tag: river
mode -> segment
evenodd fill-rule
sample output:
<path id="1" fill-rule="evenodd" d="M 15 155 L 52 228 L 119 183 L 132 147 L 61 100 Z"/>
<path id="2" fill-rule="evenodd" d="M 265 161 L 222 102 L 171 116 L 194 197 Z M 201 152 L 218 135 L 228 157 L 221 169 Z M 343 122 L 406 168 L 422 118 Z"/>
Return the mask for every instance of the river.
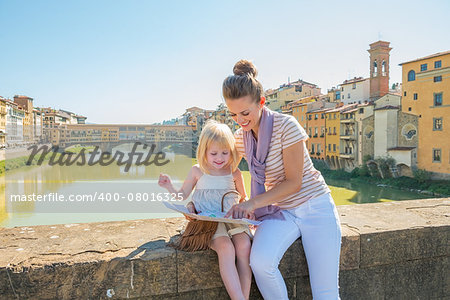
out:
<path id="1" fill-rule="evenodd" d="M 115 164 L 104 166 L 97 165 L 91 166 L 48 166 L 48 165 L 24 167 L 6 172 L 5 176 L 0 177 L 0 227 L 26 226 L 60 224 L 138 219 L 175 217 L 180 215 L 172 212 L 162 205 L 161 200 L 166 197 L 172 197 L 164 190 L 158 186 L 157 181 L 160 172 L 170 174 L 174 180 L 174 184 L 179 187 L 191 168 L 193 159 L 179 155 L 171 158 L 169 164 L 162 166 L 132 166 L 129 171 L 125 171 L 123 166 L 119 166 Z M 362 183 L 355 183 L 347 181 L 327 179 L 334 199 L 337 205 L 358 204 L 364 203 L 424 198 L 428 197 L 417 193 Z M 247 190 L 249 191 L 250 177 L 248 172 L 243 172 Z M 67 200 L 71 196 L 80 199 Z M 96 200 L 91 199 L 96 193 Z M 62 196 L 64 201 L 60 201 Z"/>

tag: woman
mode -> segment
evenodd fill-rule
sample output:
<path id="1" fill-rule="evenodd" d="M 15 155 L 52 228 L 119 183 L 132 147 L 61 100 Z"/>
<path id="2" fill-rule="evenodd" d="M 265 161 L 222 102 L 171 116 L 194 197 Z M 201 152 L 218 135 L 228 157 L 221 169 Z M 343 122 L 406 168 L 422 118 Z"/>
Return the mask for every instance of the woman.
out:
<path id="1" fill-rule="evenodd" d="M 339 299 L 338 281 L 341 234 L 338 214 L 329 190 L 321 174 L 313 166 L 305 144 L 308 137 L 305 131 L 293 117 L 271 111 L 265 105 L 262 84 L 256 79 L 257 71 L 253 64 L 245 60 L 241 60 L 233 67 L 234 74 L 226 78 L 223 83 L 223 95 L 231 116 L 241 127 L 235 134 L 238 151 L 247 160 L 252 178 L 251 199 L 233 206 L 226 215 L 235 218 L 247 217 L 253 214 L 263 223 L 256 230 L 251 251 L 250 264 L 260 291 L 265 299 L 288 299 L 286 286 L 278 267 L 279 262 L 290 245 L 301 236 L 308 265 L 312 292 L 314 299 Z"/>

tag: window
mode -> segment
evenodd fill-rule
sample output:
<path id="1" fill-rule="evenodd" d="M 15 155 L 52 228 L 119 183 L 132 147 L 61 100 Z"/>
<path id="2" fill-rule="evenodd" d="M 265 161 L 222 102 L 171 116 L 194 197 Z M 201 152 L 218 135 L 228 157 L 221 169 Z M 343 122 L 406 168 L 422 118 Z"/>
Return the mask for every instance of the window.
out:
<path id="1" fill-rule="evenodd" d="M 417 100 L 418 99 L 418 95 L 419 94 L 415 93 L 413 95 L 413 100 Z"/>
<path id="2" fill-rule="evenodd" d="M 328 151 L 331 151 L 331 144 L 328 144 Z"/>
<path id="3" fill-rule="evenodd" d="M 376 77 L 378 72 L 377 61 L 375 60 L 373 64 L 373 77 Z"/>
<path id="4" fill-rule="evenodd" d="M 411 107 L 408 107 L 408 111 L 411 111 Z"/>
<path id="5" fill-rule="evenodd" d="M 345 95 L 343 93 L 342 98 L 343 99 L 345 99 Z"/>
<path id="6" fill-rule="evenodd" d="M 436 131 L 441 131 L 442 129 L 442 118 L 433 118 L 433 130 Z"/>
<path id="7" fill-rule="evenodd" d="M 318 127 L 315 127 L 315 136 L 317 136 L 318 132 Z"/>
<path id="8" fill-rule="evenodd" d="M 441 68 L 442 64 L 441 66 L 441 60 L 437 61 L 434 62 L 434 67 L 437 68 Z"/>
<path id="9" fill-rule="evenodd" d="M 352 89 L 356 89 L 356 83 L 353 83 L 352 88 Z"/>
<path id="10" fill-rule="evenodd" d="M 435 76 L 434 78 L 434 82 L 441 82 L 442 80 L 442 76 Z"/>
<path id="11" fill-rule="evenodd" d="M 348 93 L 348 98 L 350 98 L 350 93 Z"/>
<path id="12" fill-rule="evenodd" d="M 336 135 L 336 128 L 335 126 L 333 131 L 334 135 Z"/>
<path id="13" fill-rule="evenodd" d="M 422 72 L 423 71 L 426 71 L 427 69 L 427 64 L 421 64 L 420 68 Z"/>
<path id="14" fill-rule="evenodd" d="M 302 122 L 304 120 L 304 116 L 302 114 L 301 119 Z"/>
<path id="15" fill-rule="evenodd" d="M 415 72 L 414 70 L 410 70 L 408 73 L 408 81 L 414 81 L 415 79 Z"/>
<path id="16" fill-rule="evenodd" d="M 406 97 L 406 93 L 407 94 L 405 90 L 404 92 L 404 96 Z"/>
<path id="17" fill-rule="evenodd" d="M 336 151 L 336 144 L 333 144 L 333 151 Z"/>
<path id="18" fill-rule="evenodd" d="M 382 76 L 386 76 L 386 63 L 383 59 L 382 66 Z"/>
<path id="19" fill-rule="evenodd" d="M 442 93 L 435 93 L 434 96 L 434 106 L 442 106 Z"/>
<path id="20" fill-rule="evenodd" d="M 314 153 L 315 151 L 315 144 L 310 145 L 313 146 L 311 148 L 311 152 Z"/>
<path id="21" fill-rule="evenodd" d="M 364 108 L 360 108 L 359 111 L 360 114 L 363 114 L 364 112 Z"/>
<path id="22" fill-rule="evenodd" d="M 441 149 L 433 149 L 433 162 L 441 162 Z"/>
<path id="23" fill-rule="evenodd" d="M 318 114 L 315 114 L 315 120 L 319 119 L 318 118 Z"/>

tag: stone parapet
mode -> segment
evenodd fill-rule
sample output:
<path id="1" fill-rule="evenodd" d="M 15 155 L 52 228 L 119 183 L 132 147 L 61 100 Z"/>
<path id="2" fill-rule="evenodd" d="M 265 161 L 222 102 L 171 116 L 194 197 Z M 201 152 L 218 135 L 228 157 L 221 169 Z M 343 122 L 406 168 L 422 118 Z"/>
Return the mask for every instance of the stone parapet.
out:
<path id="1" fill-rule="evenodd" d="M 177 237 L 185 222 L 184 218 L 172 218 L 111 222 L 6 228 L 0 228 L 0 299 L 229 299 L 220 278 L 216 255 L 212 250 L 190 253 L 178 251 L 169 246 Z M 343 234 L 340 268 L 340 291 L 342 299 L 437 299 L 450 297 L 450 263 L 449 258 L 450 198 L 445 198 L 344 206 L 338 206 Z M 280 264 L 281 271 L 287 282 L 290 299 L 311 299 L 306 260 L 300 238 L 288 250 Z M 254 282 L 250 299 L 262 299 Z"/>

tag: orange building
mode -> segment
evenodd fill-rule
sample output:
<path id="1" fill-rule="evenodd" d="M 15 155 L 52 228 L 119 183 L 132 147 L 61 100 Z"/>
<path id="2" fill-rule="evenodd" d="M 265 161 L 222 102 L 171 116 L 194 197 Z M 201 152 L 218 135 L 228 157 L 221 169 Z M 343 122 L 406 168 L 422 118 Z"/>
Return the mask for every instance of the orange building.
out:
<path id="1" fill-rule="evenodd" d="M 324 160 L 326 152 L 325 149 L 326 142 L 325 137 L 326 130 L 325 115 L 326 111 L 331 108 L 317 108 L 319 109 L 314 109 L 306 113 L 307 119 L 307 132 L 310 137 L 308 148 L 311 158 L 321 159 Z"/>
<path id="2" fill-rule="evenodd" d="M 432 172 L 434 178 L 450 178 L 450 69 L 450 50 L 399 64 L 402 66 L 402 112 L 409 113 L 419 116 L 418 129 L 418 143 L 417 160 L 418 168 Z"/>

